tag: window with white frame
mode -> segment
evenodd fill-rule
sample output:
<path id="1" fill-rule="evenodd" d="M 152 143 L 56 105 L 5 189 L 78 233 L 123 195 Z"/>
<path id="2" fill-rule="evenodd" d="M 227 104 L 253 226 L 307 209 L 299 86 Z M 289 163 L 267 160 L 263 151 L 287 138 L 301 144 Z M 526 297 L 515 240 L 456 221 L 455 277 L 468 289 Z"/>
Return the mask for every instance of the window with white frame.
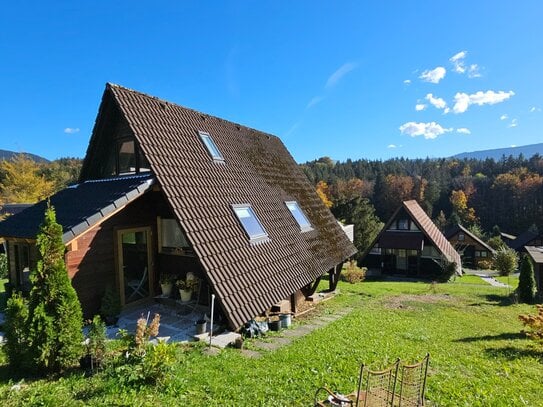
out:
<path id="1" fill-rule="evenodd" d="M 208 151 L 212 158 L 217 161 L 224 161 L 224 159 L 221 153 L 214 142 L 209 133 L 205 132 L 199 131 L 199 135 L 201 139 Z"/>
<path id="2" fill-rule="evenodd" d="M 310 223 L 296 201 L 286 201 L 285 203 L 290 212 L 299 225 L 302 232 L 310 231 L 312 228 Z"/>
<path id="3" fill-rule="evenodd" d="M 232 207 L 241 224 L 252 242 L 258 242 L 268 240 L 268 235 L 257 217 L 251 205 L 249 204 L 240 204 L 238 205 L 232 205 Z"/>

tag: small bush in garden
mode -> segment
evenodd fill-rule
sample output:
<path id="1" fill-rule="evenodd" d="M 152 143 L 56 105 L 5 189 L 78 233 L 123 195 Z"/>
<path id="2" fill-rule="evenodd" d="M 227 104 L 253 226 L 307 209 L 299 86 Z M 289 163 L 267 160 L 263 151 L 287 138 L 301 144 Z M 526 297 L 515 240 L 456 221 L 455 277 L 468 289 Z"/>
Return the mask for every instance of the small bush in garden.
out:
<path id="1" fill-rule="evenodd" d="M 527 331 L 523 331 L 528 337 L 538 342 L 543 346 L 543 305 L 539 304 L 535 306 L 537 313 L 534 315 L 527 314 L 519 315 L 519 318 L 521 321 L 528 329 Z"/>
<path id="2" fill-rule="evenodd" d="M 99 315 L 95 315 L 89 327 L 89 330 L 86 341 L 87 356 L 89 359 L 91 371 L 93 370 L 101 365 L 105 356 L 106 350 L 106 328 L 105 324 L 101 319 Z"/>
<path id="3" fill-rule="evenodd" d="M 26 329 L 26 323 L 28 316 L 28 307 L 25 300 L 20 294 L 14 293 L 10 299 L 8 299 L 5 315 L 5 322 L 4 326 L 6 337 L 6 343 L 4 348 L 7 356 L 9 365 L 12 370 L 18 370 L 28 368 L 28 343 Z"/>
<path id="4" fill-rule="evenodd" d="M 4 253 L 0 253 L 0 279 L 6 279 L 8 275 L 8 268 L 7 255 Z"/>
<path id="5" fill-rule="evenodd" d="M 130 387 L 138 387 L 146 384 L 155 385 L 162 385 L 166 383 L 169 373 L 172 371 L 175 360 L 175 348 L 165 343 L 151 344 L 149 339 L 158 335 L 160 322 L 160 315 L 156 313 L 153 319 L 149 324 L 148 318 L 140 318 L 137 322 L 135 336 L 130 336 L 124 335 L 123 340 L 127 341 L 128 348 L 116 360 L 110 367 L 109 372 L 118 382 L 121 386 Z"/>
<path id="6" fill-rule="evenodd" d="M 346 266 L 346 269 L 342 272 L 341 276 L 342 280 L 353 284 L 364 281 L 367 269 L 358 267 L 355 260 L 350 260 Z"/>
<path id="7" fill-rule="evenodd" d="M 450 262 L 444 259 L 443 262 L 443 266 L 441 274 L 437 277 L 437 281 L 441 283 L 445 283 L 455 279 L 456 275 L 456 271 L 457 265 L 455 262 Z"/>
<path id="8" fill-rule="evenodd" d="M 503 248 L 496 251 L 493 257 L 493 262 L 494 268 L 498 271 L 501 276 L 507 276 L 515 271 L 518 267 L 518 256 L 515 250 L 508 248 Z"/>

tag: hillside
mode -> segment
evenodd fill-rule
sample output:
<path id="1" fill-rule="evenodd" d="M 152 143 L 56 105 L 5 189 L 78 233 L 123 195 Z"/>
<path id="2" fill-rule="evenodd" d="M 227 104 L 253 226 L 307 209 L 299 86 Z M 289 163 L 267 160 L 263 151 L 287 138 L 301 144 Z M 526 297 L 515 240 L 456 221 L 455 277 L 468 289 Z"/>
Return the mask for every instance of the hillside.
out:
<path id="1" fill-rule="evenodd" d="M 539 143 L 537 144 L 527 145 L 523 146 L 502 148 L 470 152 L 466 152 L 454 155 L 452 158 L 465 159 L 463 158 L 484 160 L 488 158 L 491 158 L 498 162 L 503 156 L 510 157 L 508 156 L 518 157 L 521 153 L 525 158 L 529 158 L 536 154 L 539 154 L 543 156 L 543 143 Z"/>
<path id="2" fill-rule="evenodd" d="M 22 154 L 19 152 L 15 152 L 7 150 L 4 150 L 0 149 L 0 160 L 8 160 L 12 158 L 14 156 L 18 154 Z M 22 153 L 24 154 L 33 160 L 37 162 L 49 162 L 49 160 L 37 155 L 29 153 Z"/>

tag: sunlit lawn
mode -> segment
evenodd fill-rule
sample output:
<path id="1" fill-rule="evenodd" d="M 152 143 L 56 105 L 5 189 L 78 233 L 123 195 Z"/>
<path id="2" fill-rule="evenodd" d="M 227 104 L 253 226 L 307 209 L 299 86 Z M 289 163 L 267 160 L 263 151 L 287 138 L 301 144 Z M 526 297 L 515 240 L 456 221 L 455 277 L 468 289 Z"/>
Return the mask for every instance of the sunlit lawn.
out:
<path id="1" fill-rule="evenodd" d="M 100 374 L 84 379 L 81 373 L 74 373 L 60 380 L 25 380 L 20 391 L 10 391 L 11 384 L 4 366 L 0 391 L 0 405 L 160 405 L 291 406 L 311 406 L 315 388 L 324 385 L 343 392 L 355 390 L 359 362 L 363 361 L 377 368 L 399 357 L 406 361 L 414 361 L 430 351 L 431 357 L 427 393 L 428 405 L 459 406 L 543 406 L 542 363 L 543 354 L 519 333 L 522 327 L 517 318 L 518 314 L 532 311 L 533 306 L 511 304 L 506 297 L 507 289 L 491 287 L 468 276 L 449 284 L 364 282 L 354 285 L 340 283 L 341 294 L 319 307 L 319 313 L 331 313 L 340 308 L 349 307 L 354 310 L 346 316 L 274 352 L 267 353 L 259 359 L 247 358 L 235 349 L 227 349 L 214 356 L 205 355 L 201 347 L 179 347 L 177 368 L 169 384 L 162 389 L 147 387 L 136 390 L 120 389 L 115 381 Z"/>

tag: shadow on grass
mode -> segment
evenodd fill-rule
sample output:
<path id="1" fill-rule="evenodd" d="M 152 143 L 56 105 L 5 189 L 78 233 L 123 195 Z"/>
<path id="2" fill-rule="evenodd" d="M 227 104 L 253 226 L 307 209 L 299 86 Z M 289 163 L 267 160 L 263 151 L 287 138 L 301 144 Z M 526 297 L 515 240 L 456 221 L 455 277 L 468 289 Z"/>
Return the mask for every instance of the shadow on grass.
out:
<path id="1" fill-rule="evenodd" d="M 455 342 L 468 342 L 466 343 L 473 342 L 481 341 L 504 340 L 514 340 L 527 338 L 525 334 L 518 332 L 512 332 L 510 333 L 503 333 L 496 335 L 488 335 L 473 337 L 468 337 L 455 340 Z"/>
<path id="2" fill-rule="evenodd" d="M 533 348 L 529 349 L 523 349 L 517 348 L 510 346 L 505 347 L 497 348 L 489 348 L 484 351 L 488 356 L 495 358 L 501 358 L 509 360 L 513 360 L 526 357 L 538 359 L 540 363 L 543 363 L 543 351 L 538 350 Z"/>
<path id="3" fill-rule="evenodd" d="M 487 294 L 485 295 L 478 295 L 479 297 L 484 299 L 484 301 L 473 303 L 469 306 L 491 305 L 498 306 L 509 306 L 515 303 L 512 297 L 508 295 Z"/>

